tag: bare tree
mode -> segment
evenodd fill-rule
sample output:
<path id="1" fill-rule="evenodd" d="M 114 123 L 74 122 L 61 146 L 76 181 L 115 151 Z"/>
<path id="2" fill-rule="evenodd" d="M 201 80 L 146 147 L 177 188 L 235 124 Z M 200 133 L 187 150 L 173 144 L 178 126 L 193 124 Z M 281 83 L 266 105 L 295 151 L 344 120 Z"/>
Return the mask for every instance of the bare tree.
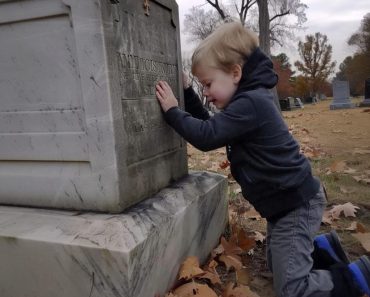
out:
<path id="1" fill-rule="evenodd" d="M 205 11 L 203 8 L 194 7 L 191 8 L 189 13 L 185 15 L 184 26 L 189 34 L 191 38 L 189 39 L 192 41 L 197 41 L 205 39 L 209 35 L 213 32 L 218 25 L 223 22 L 223 21 L 219 14 L 212 10 Z"/>
<path id="2" fill-rule="evenodd" d="M 325 81 L 334 70 L 336 63 L 331 61 L 332 57 L 332 46 L 328 43 L 328 39 L 326 35 L 325 35 L 318 32 L 313 35 L 307 35 L 305 38 L 305 42 L 299 42 L 298 47 L 299 54 L 302 60 L 303 61 L 296 61 L 294 65 L 295 65 L 300 72 L 310 81 L 311 96 L 317 95 L 315 94 L 320 91 L 322 86 Z"/>
<path id="3" fill-rule="evenodd" d="M 241 23 L 259 31 L 260 41 L 261 48 L 267 53 L 270 53 L 271 46 L 275 44 L 283 45 L 283 43 L 294 38 L 294 33 L 298 30 L 303 28 L 303 23 L 307 20 L 305 12 L 307 6 L 299 0 L 231 0 L 227 1 L 215 0 L 206 0 L 206 3 L 213 8 L 223 22 L 227 22 L 236 17 Z M 286 16 L 296 16 L 296 21 L 293 23 L 288 23 Z M 258 13 L 258 26 L 255 26 L 255 18 Z M 204 39 L 207 35 L 203 35 L 202 38 L 193 38 L 200 40 Z M 194 10 L 204 9 L 195 6 Z M 185 29 L 191 35 L 191 30 Z M 259 11 L 255 10 L 256 5 Z M 194 14 L 193 9 L 190 14 Z M 209 34 L 212 33 L 208 29 Z M 235 10 L 234 14 L 232 9 Z"/>

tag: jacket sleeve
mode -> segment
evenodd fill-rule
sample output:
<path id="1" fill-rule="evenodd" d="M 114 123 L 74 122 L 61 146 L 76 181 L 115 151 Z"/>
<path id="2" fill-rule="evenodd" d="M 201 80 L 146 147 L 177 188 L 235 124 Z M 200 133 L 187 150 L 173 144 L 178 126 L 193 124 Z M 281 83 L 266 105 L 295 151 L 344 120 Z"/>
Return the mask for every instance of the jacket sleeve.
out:
<path id="1" fill-rule="evenodd" d="M 184 92 L 185 110 L 190 113 L 193 117 L 204 120 L 206 120 L 210 118 L 209 112 L 203 106 L 199 97 L 191 86 L 190 88 L 185 89 Z"/>
<path id="2" fill-rule="evenodd" d="M 230 103 L 224 111 L 217 113 L 212 117 L 207 120 L 202 120 L 194 118 L 188 113 L 181 110 L 177 107 L 173 107 L 164 114 L 166 122 L 173 127 L 177 133 L 181 135 L 184 139 L 197 148 L 203 151 L 206 151 L 219 148 L 238 140 L 241 137 L 248 137 L 246 134 L 251 132 L 258 127 L 257 122 L 256 112 L 253 104 L 250 100 L 241 98 Z"/>

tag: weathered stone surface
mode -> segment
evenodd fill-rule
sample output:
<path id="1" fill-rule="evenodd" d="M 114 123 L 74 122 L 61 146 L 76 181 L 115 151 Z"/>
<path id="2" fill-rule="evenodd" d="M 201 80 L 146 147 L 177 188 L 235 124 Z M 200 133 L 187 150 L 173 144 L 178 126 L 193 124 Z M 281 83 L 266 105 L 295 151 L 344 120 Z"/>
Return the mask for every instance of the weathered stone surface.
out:
<path id="1" fill-rule="evenodd" d="M 350 97 L 349 82 L 347 81 L 340 81 L 336 80 L 334 81 L 333 82 L 333 101 L 329 108 L 332 110 L 337 109 L 341 109 L 352 108 L 356 106 L 350 101 Z"/>
<path id="2" fill-rule="evenodd" d="M 73 212 L 13 207 L 0 207 L 0 296 L 15 297 L 79 297 L 83 296 L 98 297 L 152 297 L 157 293 L 163 294 L 174 282 L 181 262 L 189 255 L 195 255 L 204 261 L 218 241 L 227 221 L 227 179 L 221 175 L 197 172 L 191 174 L 172 186 L 164 189 L 150 199 L 144 201 L 120 214 L 115 215 Z"/>
<path id="3" fill-rule="evenodd" d="M 84 210 L 119 212 L 153 194 L 170 183 L 187 173 L 186 145 L 164 121 L 154 91 L 155 82 L 163 78 L 170 82 L 182 104 L 181 65 L 179 38 L 178 12 L 175 0 L 150 1 L 149 16 L 143 7 L 143 1 L 37 0 L 0 1 L 0 38 L 2 41 L 0 56 L 0 203 L 4 204 Z"/>

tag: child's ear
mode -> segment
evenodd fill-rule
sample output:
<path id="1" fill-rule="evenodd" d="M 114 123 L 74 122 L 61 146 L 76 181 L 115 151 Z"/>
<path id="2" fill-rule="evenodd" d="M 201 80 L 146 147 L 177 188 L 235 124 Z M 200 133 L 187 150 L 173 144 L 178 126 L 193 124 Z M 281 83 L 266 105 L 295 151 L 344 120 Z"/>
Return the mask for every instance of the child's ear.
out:
<path id="1" fill-rule="evenodd" d="M 235 84 L 238 84 L 242 76 L 242 69 L 240 65 L 238 64 L 234 64 L 232 68 L 232 72 L 233 80 Z"/>

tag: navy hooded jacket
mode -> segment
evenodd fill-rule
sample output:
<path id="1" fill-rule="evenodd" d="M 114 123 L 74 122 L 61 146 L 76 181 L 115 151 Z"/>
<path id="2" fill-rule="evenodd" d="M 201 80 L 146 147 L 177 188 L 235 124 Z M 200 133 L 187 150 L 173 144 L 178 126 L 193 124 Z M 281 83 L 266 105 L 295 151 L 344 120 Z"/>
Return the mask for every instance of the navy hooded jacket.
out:
<path id="1" fill-rule="evenodd" d="M 206 151 L 226 146 L 232 175 L 241 187 L 243 196 L 249 201 L 262 216 L 270 220 L 277 218 L 298 207 L 315 195 L 319 189 L 319 181 L 312 176 L 310 164 L 304 155 L 300 154 L 299 145 L 290 133 L 275 104 L 270 89 L 276 85 L 277 77 L 271 61 L 258 47 L 251 55 L 243 66 L 242 75 L 238 88 L 230 102 L 225 109 L 211 117 L 203 107 L 198 97 L 191 88 L 185 90 L 185 107 L 188 112 L 184 112 L 177 107 L 169 109 L 165 114 L 166 121 L 187 141 L 200 150 Z"/>

